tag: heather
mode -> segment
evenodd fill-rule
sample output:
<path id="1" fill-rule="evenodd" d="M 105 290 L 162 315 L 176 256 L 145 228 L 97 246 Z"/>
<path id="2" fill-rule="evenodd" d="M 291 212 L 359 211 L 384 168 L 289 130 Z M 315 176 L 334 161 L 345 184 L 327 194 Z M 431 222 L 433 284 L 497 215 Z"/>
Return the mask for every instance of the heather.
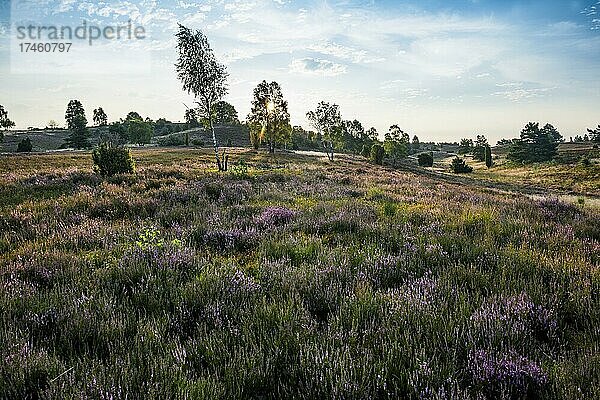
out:
<path id="1" fill-rule="evenodd" d="M 0 159 L 0 311 L 0 398 L 360 398 L 489 399 L 502 398 L 595 398 L 600 396 L 600 272 L 600 211 L 589 204 L 569 204 L 551 197 L 534 199 L 515 193 L 499 193 L 480 187 L 452 184 L 431 177 L 368 164 L 360 157 L 340 156 L 334 163 L 296 155 L 264 155 L 246 150 L 231 155 L 246 162 L 244 172 L 217 172 L 208 151 L 134 151 L 137 174 L 101 178 L 92 171 L 90 156 L 43 155 Z"/>

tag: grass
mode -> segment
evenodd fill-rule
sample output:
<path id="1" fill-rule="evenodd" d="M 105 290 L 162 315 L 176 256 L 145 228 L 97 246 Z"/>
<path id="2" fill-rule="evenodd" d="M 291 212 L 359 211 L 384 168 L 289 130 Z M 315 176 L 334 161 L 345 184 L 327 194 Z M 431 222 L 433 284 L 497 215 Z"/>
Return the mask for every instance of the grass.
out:
<path id="1" fill-rule="evenodd" d="M 600 210 L 594 207 L 485 191 L 480 188 L 448 184 L 425 176 L 368 165 L 356 158 L 342 156 L 334 163 L 307 157 L 236 150 L 231 160 L 246 159 L 247 172 L 217 174 L 209 151 L 195 150 L 134 150 L 139 173 L 102 180 L 92 173 L 89 153 L 0 157 L 1 186 L 0 217 L 0 398 L 546 398 L 600 398 L 600 270 Z"/>

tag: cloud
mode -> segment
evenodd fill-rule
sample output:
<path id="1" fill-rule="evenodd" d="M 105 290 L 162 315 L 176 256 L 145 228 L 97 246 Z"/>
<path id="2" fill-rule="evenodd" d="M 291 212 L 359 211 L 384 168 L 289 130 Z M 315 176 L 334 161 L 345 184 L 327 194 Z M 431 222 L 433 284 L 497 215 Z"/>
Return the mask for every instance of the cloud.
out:
<path id="1" fill-rule="evenodd" d="M 313 58 L 304 58 L 302 59 L 296 59 L 292 61 L 289 67 L 289 71 L 292 73 L 310 75 L 331 76 L 335 76 L 347 73 L 346 66 L 326 60 Z"/>
<path id="2" fill-rule="evenodd" d="M 317 44 L 309 45 L 308 50 L 335 57 L 341 59 L 347 60 L 354 63 L 369 63 L 385 61 L 385 58 L 372 56 L 365 50 L 361 50 L 348 46 L 344 46 L 340 44 L 328 41 L 324 41 Z"/>

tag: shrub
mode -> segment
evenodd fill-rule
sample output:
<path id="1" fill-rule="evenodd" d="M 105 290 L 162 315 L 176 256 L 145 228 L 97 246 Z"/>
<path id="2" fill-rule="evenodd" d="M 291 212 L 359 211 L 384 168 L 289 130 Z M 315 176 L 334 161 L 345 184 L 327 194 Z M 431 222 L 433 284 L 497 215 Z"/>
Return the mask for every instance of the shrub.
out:
<path id="1" fill-rule="evenodd" d="M 161 146 L 167 147 L 176 146 L 181 146 L 185 144 L 185 139 L 183 135 L 181 134 L 172 134 L 158 139 L 158 144 Z"/>
<path id="2" fill-rule="evenodd" d="M 382 165 L 383 163 L 383 158 L 385 153 L 384 149 L 381 145 L 375 144 L 371 147 L 370 154 L 370 160 L 374 163 L 378 165 Z"/>
<path id="3" fill-rule="evenodd" d="M 111 176 L 122 173 L 135 173 L 135 163 L 128 149 L 117 147 L 113 147 L 105 143 L 103 143 L 93 151 L 92 157 L 94 164 L 94 170 L 102 176 Z"/>
<path id="4" fill-rule="evenodd" d="M 366 158 L 369 158 L 371 149 L 368 145 L 364 144 L 363 145 L 361 151 L 361 155 Z"/>
<path id="5" fill-rule="evenodd" d="M 432 167 L 434 162 L 433 155 L 432 153 L 422 153 L 418 155 L 418 162 L 419 166 L 424 167 Z"/>
<path id="6" fill-rule="evenodd" d="M 459 157 L 455 157 L 452 161 L 450 168 L 454 173 L 471 173 L 473 170 L 473 168 L 467 164 L 466 164 L 465 160 Z"/>
<path id="7" fill-rule="evenodd" d="M 31 152 L 33 148 L 32 145 L 31 140 L 27 137 L 23 139 L 18 143 L 17 152 Z"/>
<path id="8" fill-rule="evenodd" d="M 198 139 L 192 139 L 191 143 L 192 143 L 193 146 L 202 147 L 204 146 L 204 142 L 202 140 Z"/>

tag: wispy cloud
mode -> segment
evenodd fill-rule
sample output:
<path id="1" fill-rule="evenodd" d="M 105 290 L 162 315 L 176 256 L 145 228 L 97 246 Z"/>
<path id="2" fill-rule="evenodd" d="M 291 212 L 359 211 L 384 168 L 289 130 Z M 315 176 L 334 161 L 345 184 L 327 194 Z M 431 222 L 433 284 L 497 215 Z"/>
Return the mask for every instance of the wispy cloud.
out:
<path id="1" fill-rule="evenodd" d="M 290 73 L 326 76 L 335 76 L 347 73 L 346 66 L 327 60 L 312 58 L 304 58 L 302 59 L 296 59 L 292 61 L 289 67 Z"/>

